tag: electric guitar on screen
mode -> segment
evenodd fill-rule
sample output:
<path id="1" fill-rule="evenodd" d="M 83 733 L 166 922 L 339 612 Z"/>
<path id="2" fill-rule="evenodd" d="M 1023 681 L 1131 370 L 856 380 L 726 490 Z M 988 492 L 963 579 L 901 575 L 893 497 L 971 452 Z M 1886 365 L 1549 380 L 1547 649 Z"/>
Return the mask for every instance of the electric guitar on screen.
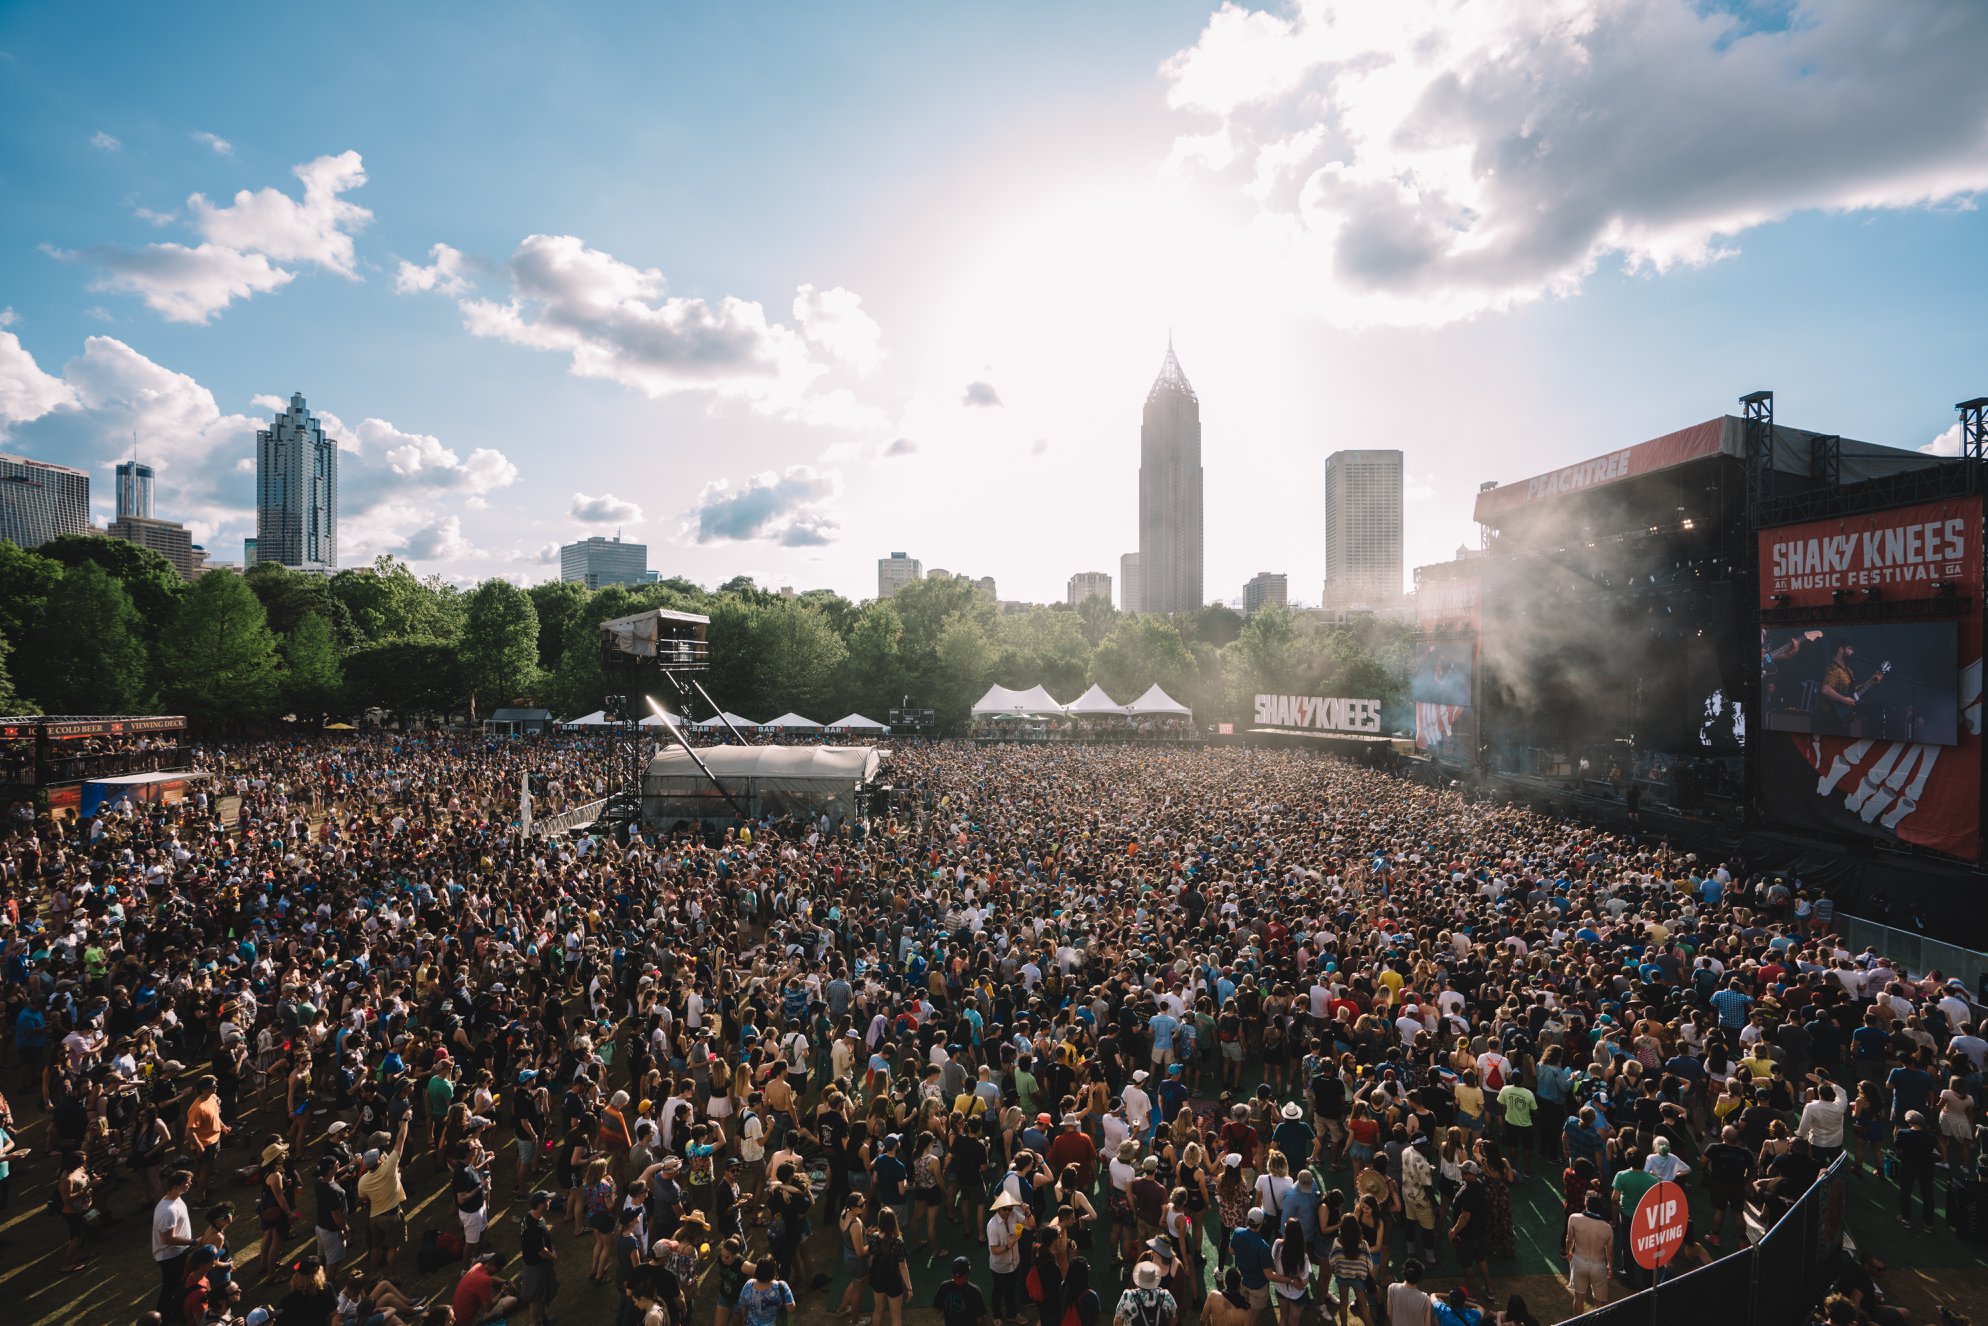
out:
<path id="1" fill-rule="evenodd" d="M 1892 668 L 1891 660 L 1885 660 L 1873 674 L 1852 690 L 1851 697 L 1852 701 L 1861 701 L 1864 695 L 1886 677 Z M 1848 724 L 1857 718 L 1859 711 L 1856 703 L 1848 704 L 1830 702 L 1830 706 L 1838 722 Z"/>

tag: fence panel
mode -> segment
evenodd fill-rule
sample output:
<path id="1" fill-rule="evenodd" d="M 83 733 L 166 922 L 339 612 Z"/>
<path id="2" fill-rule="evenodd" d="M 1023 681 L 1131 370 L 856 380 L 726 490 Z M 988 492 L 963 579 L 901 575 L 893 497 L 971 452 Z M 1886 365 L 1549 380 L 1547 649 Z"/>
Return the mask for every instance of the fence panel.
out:
<path id="1" fill-rule="evenodd" d="M 1582 1315 L 1577 1320 L 1581 1326 L 1649 1326 L 1653 1319 L 1653 1290 L 1644 1290 L 1624 1299 L 1620 1299 Z"/>
<path id="2" fill-rule="evenodd" d="M 1656 1291 L 1661 1299 L 1662 1321 L 1688 1323 L 1692 1326 L 1748 1326 L 1754 1265 L 1752 1252 L 1735 1253 L 1661 1284 Z"/>

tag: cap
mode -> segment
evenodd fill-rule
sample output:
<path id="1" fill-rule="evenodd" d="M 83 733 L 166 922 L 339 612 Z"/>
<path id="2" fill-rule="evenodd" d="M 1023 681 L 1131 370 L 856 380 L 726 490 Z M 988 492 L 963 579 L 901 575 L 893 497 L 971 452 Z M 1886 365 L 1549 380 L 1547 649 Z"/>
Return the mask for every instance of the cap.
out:
<path id="1" fill-rule="evenodd" d="M 972 1268 L 972 1262 L 968 1257 L 958 1256 L 953 1259 L 952 1268 L 954 1275 L 959 1276 L 970 1275 Z"/>

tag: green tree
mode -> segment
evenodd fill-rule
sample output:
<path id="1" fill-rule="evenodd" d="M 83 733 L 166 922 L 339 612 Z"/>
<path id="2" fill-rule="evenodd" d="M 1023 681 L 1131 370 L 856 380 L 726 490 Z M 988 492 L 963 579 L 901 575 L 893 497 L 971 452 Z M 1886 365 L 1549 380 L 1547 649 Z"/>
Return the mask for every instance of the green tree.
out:
<path id="1" fill-rule="evenodd" d="M 850 627 L 834 706 L 839 712 L 821 717 L 824 723 L 857 711 L 882 722 L 891 708 L 899 707 L 905 693 L 906 673 L 898 650 L 903 624 L 889 601 L 875 600 L 862 605 Z"/>
<path id="2" fill-rule="evenodd" d="M 822 711 L 833 695 L 837 672 L 848 651 L 831 622 L 830 613 L 817 601 L 778 598 L 758 611 L 753 634 L 759 701 L 769 719 L 786 710 L 796 711 L 823 723 L 841 716 Z"/>
<path id="3" fill-rule="evenodd" d="M 19 715 L 35 712 L 34 705 L 17 692 L 7 667 L 7 661 L 12 652 L 12 647 L 4 636 L 0 636 L 0 714 Z"/>
<path id="4" fill-rule="evenodd" d="M 9 640 L 25 644 L 45 617 L 48 603 L 63 574 L 62 564 L 36 551 L 22 549 L 10 541 L 0 541 L 0 634 Z"/>
<path id="5" fill-rule="evenodd" d="M 527 591 L 536 612 L 539 626 L 537 648 L 539 668 L 549 674 L 558 671 L 563 653 L 567 629 L 575 614 L 584 613 L 590 594 L 583 584 L 575 581 L 555 580 L 531 586 Z"/>
<path id="6" fill-rule="evenodd" d="M 97 565 L 122 585 L 139 615 L 141 632 L 149 644 L 155 641 L 188 587 L 170 561 L 156 551 L 123 540 L 88 534 L 64 535 L 41 545 L 36 551 L 66 568 Z"/>
<path id="7" fill-rule="evenodd" d="M 996 620 L 994 636 L 999 650 L 994 680 L 1019 690 L 1042 684 L 1055 696 L 1072 700 L 1085 689 L 1091 649 L 1084 637 L 1082 622 L 1076 613 L 1063 609 L 1038 607 L 1001 615 Z"/>
<path id="8" fill-rule="evenodd" d="M 243 578 L 263 604 L 269 628 L 281 637 L 288 637 L 305 617 L 315 615 L 329 628 L 336 644 L 342 648 L 351 645 L 355 635 L 352 619 L 345 605 L 332 591 L 332 578 L 283 566 L 277 563 L 259 562 L 243 573 Z"/>
<path id="9" fill-rule="evenodd" d="M 1236 640 L 1222 652 L 1227 682 L 1226 702 L 1230 713 L 1250 713 L 1253 695 L 1260 693 L 1290 693 L 1287 688 L 1300 684 L 1308 669 L 1300 664 L 1310 653 L 1313 633 L 1305 619 L 1283 604 L 1261 607 L 1246 620 Z"/>
<path id="10" fill-rule="evenodd" d="M 1119 614 L 1107 597 L 1094 596 L 1082 600 L 1075 609 L 1087 644 L 1094 648 L 1107 636 L 1116 624 Z"/>
<path id="11" fill-rule="evenodd" d="M 964 609 L 949 616 L 941 626 L 937 643 L 934 683 L 926 692 L 934 697 L 932 707 L 942 731 L 958 731 L 965 725 L 973 702 L 979 698 L 993 679 L 998 653 L 982 616 Z"/>
<path id="12" fill-rule="evenodd" d="M 194 583 L 162 635 L 161 660 L 165 694 L 173 706 L 201 725 L 222 730 L 271 717 L 281 697 L 282 671 L 276 636 L 269 629 L 263 604 L 241 576 L 213 572 Z"/>
<path id="13" fill-rule="evenodd" d="M 321 718 L 339 707 L 342 687 L 342 666 L 339 651 L 331 629 L 320 615 L 313 612 L 303 616 L 283 638 L 281 650 L 284 663 L 284 701 L 299 717 Z"/>
<path id="14" fill-rule="evenodd" d="M 1172 695 L 1185 690 L 1194 673 L 1194 660 L 1175 625 L 1164 617 L 1149 614 L 1124 619 L 1098 647 L 1091 659 L 1090 679 L 1118 699 L 1127 703 L 1156 683 Z"/>
<path id="15" fill-rule="evenodd" d="M 350 653 L 343 662 L 348 702 L 357 709 L 380 708 L 406 718 L 451 713 L 462 693 L 458 652 L 454 643 L 430 639 L 401 639 L 363 647 Z"/>
<path id="16" fill-rule="evenodd" d="M 531 694 L 539 680 L 538 657 L 539 624 L 532 597 L 508 581 L 493 578 L 480 584 L 467 596 L 465 618 L 460 640 L 461 678 L 482 714 Z"/>
<path id="17" fill-rule="evenodd" d="M 408 564 L 383 554 L 370 567 L 341 570 L 329 580 L 330 593 L 350 615 L 355 643 L 372 643 L 401 638 L 455 639 L 463 623 L 463 597 L 437 577 L 417 578 Z"/>
<path id="18" fill-rule="evenodd" d="M 112 574 L 94 562 L 83 562 L 67 570 L 49 595 L 44 617 L 31 634 L 22 659 L 25 689 L 45 712 L 57 714 L 120 714 L 140 710 L 149 694 L 148 653 L 142 635 L 140 617 L 126 589 Z"/>
<path id="19" fill-rule="evenodd" d="M 643 602 L 629 586 L 612 585 L 595 592 L 581 609 L 572 614 L 567 624 L 558 667 L 548 688 L 553 708 L 565 717 L 573 717 L 601 708 L 606 685 L 600 654 L 600 623 L 656 605 Z M 653 592 L 655 586 L 644 586 L 643 590 Z"/>
<path id="20" fill-rule="evenodd" d="M 1238 636 L 1244 623 L 1243 615 L 1221 603 L 1212 603 L 1182 617 L 1181 630 L 1184 639 L 1191 643 L 1206 643 L 1219 648 L 1233 642 Z"/>

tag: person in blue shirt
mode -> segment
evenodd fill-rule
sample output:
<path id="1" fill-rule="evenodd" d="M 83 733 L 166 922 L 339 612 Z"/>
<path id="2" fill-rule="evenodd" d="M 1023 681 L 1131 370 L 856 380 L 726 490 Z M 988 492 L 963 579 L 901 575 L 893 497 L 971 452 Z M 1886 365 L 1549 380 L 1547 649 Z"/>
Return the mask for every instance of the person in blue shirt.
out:
<path id="1" fill-rule="evenodd" d="M 1276 1277 L 1271 1246 L 1260 1232 L 1267 1217 L 1262 1208 L 1253 1208 L 1248 1212 L 1245 1225 L 1236 1229 L 1231 1235 L 1230 1248 L 1234 1263 L 1240 1275 L 1244 1291 L 1253 1313 L 1260 1313 L 1268 1306 L 1271 1279 Z"/>
<path id="2" fill-rule="evenodd" d="M 1175 1035 L 1180 1021 L 1162 1007 L 1147 1020 L 1152 1037 L 1151 1061 L 1156 1071 L 1177 1061 Z"/>
<path id="3" fill-rule="evenodd" d="M 1747 1023 L 1753 998 L 1745 992 L 1741 978 L 1735 976 L 1728 981 L 1727 986 L 1712 995 L 1710 1001 L 1718 1017 L 1720 1029 L 1726 1038 L 1728 1048 L 1737 1051 L 1738 1033 Z"/>

